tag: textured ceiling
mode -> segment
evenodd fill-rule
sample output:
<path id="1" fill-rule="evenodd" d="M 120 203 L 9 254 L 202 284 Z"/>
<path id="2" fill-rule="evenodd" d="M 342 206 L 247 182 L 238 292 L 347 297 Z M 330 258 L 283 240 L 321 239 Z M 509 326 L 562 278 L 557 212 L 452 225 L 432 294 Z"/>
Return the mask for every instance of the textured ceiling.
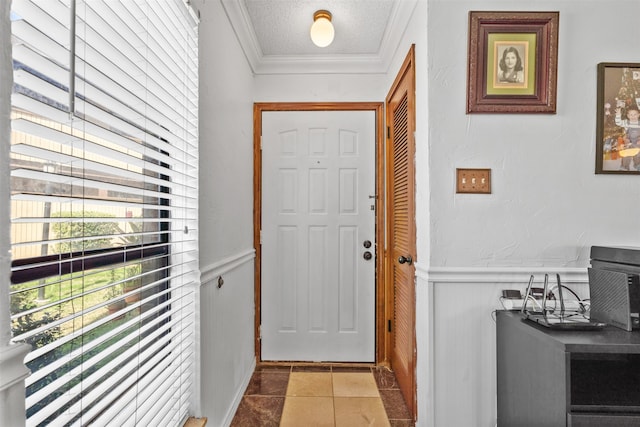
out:
<path id="1" fill-rule="evenodd" d="M 255 74 L 270 73 L 341 73 L 348 72 L 383 73 L 387 71 L 391 57 L 395 51 L 417 0 L 222 0 L 225 10 Z M 335 30 L 335 38 L 332 44 L 324 49 L 314 46 L 309 35 L 309 29 L 313 21 L 313 13 L 320 9 L 329 10 L 333 16 L 332 20 Z"/>

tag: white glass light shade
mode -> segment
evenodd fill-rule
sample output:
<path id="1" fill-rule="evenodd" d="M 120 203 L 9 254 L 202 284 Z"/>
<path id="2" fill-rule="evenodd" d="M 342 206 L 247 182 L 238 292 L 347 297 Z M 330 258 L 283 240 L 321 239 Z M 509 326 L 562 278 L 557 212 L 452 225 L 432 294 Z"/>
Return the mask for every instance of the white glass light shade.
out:
<path id="1" fill-rule="evenodd" d="M 333 26 L 331 22 L 331 12 L 321 10 L 314 13 L 314 22 L 311 27 L 310 34 L 313 43 L 319 47 L 324 47 L 328 46 L 332 43 L 335 34 Z"/>

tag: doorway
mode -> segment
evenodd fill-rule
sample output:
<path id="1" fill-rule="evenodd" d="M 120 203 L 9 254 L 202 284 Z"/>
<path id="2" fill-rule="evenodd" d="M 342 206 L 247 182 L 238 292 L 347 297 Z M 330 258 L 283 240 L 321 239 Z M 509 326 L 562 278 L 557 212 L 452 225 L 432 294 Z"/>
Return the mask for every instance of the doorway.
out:
<path id="1" fill-rule="evenodd" d="M 273 104 L 259 103 L 254 106 L 254 236 L 256 251 L 255 285 L 256 329 L 256 353 L 258 361 L 273 360 L 364 362 L 380 362 L 384 360 L 385 311 L 384 306 L 383 255 L 381 245 L 384 229 L 382 219 L 383 201 L 380 195 L 383 187 L 383 120 L 382 103 L 316 103 Z M 360 152 L 365 153 L 362 159 L 371 170 L 371 185 L 355 159 Z M 329 202 L 348 219 L 331 216 L 326 208 Z M 337 146 L 333 154 L 326 150 L 325 139 L 330 134 L 334 135 L 332 144 Z M 362 227 L 348 222 L 358 216 L 366 223 L 369 216 L 372 224 Z M 372 143 L 370 156 L 357 145 Z M 361 119 L 366 130 L 356 129 L 351 125 Z M 355 350 L 348 348 L 351 342 L 363 341 Z M 341 165 L 331 170 L 327 165 Z M 297 194 L 301 194 L 305 201 L 300 201 Z M 301 150 L 305 155 L 294 154 Z"/>

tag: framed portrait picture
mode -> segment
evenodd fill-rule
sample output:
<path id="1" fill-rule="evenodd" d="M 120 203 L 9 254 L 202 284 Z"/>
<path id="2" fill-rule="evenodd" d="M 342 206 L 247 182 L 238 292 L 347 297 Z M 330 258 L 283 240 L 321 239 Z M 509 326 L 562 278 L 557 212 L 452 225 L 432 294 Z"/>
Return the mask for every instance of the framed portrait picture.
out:
<path id="1" fill-rule="evenodd" d="M 640 174 L 640 63 L 599 63 L 597 71 L 596 169 L 596 173 L 619 174 Z"/>
<path id="2" fill-rule="evenodd" d="M 470 11 L 469 20 L 467 103 L 467 113 L 556 113 L 557 60 L 559 12 L 492 12 Z"/>

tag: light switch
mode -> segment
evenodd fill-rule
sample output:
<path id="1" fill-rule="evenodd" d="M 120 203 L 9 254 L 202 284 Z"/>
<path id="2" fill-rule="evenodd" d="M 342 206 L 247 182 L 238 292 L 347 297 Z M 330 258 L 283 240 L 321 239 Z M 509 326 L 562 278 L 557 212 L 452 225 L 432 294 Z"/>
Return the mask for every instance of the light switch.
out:
<path id="1" fill-rule="evenodd" d="M 466 169 L 456 168 L 456 193 L 476 193 L 491 194 L 491 169 Z"/>

